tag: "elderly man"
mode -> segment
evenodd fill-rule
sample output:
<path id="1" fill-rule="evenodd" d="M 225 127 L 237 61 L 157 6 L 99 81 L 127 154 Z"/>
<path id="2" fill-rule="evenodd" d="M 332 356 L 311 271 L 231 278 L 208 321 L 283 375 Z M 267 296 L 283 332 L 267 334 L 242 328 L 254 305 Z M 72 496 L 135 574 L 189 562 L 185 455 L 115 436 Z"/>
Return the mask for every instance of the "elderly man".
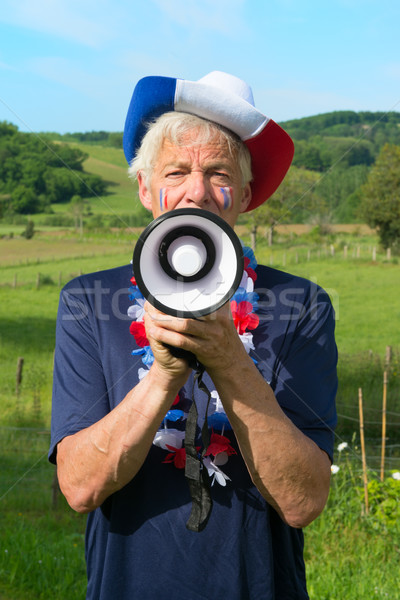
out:
<path id="1" fill-rule="evenodd" d="M 130 265 L 81 277 L 69 283 L 62 292 L 57 327 L 50 461 L 56 462 L 61 489 L 73 510 L 89 513 L 86 540 L 88 599 L 230 600 L 307 599 L 301 530 L 321 513 L 328 495 L 335 423 L 336 357 L 333 310 L 325 292 L 306 280 L 256 264 L 251 252 L 245 248 L 245 272 L 237 294 L 217 311 L 200 319 L 168 317 L 144 300 L 132 275 Z M 210 211 L 233 227 L 240 213 L 256 208 L 272 194 L 283 179 L 294 153 L 288 134 L 254 107 L 251 90 L 244 82 L 226 73 L 214 72 L 196 82 L 149 76 L 137 83 L 126 121 L 123 144 L 132 175 L 137 177 L 140 201 L 156 217 L 166 212 L 188 207 Z M 185 424 L 192 402 L 197 401 L 199 414 L 208 412 L 209 444 L 204 448 L 199 434 L 196 444 L 210 485 L 213 508 L 205 526 L 194 531 L 186 526 L 191 510 L 191 498 L 185 475 Z M 204 381 L 211 394 L 211 406 L 206 409 L 206 396 L 194 385 L 192 369 L 185 358 L 178 358 L 172 348 L 190 351 L 205 368 Z"/>

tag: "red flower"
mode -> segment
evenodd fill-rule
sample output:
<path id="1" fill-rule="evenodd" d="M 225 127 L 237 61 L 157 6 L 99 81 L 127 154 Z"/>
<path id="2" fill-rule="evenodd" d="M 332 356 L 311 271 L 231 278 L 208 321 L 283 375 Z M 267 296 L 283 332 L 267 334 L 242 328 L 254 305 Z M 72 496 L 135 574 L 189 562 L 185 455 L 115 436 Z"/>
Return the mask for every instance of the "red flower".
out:
<path id="1" fill-rule="evenodd" d="M 250 260 L 248 257 L 245 257 L 244 260 L 244 269 L 247 273 L 250 278 L 254 281 L 256 281 L 257 277 L 257 276 L 254 270 L 250 267 L 249 268 Z"/>
<path id="2" fill-rule="evenodd" d="M 235 301 L 231 301 L 231 310 L 235 326 L 240 336 L 248 330 L 254 329 L 258 326 L 259 320 L 259 316 L 252 312 L 253 307 L 251 303 L 247 301 L 242 301 L 238 303 Z"/>
<path id="3" fill-rule="evenodd" d="M 229 455 L 237 454 L 236 450 L 231 446 L 230 440 L 226 437 L 218 434 L 212 433 L 210 443 L 205 454 L 205 456 L 211 455 L 215 456 L 224 451 L 228 456 Z"/>
<path id="4" fill-rule="evenodd" d="M 172 404 L 172 406 L 174 406 L 179 403 L 180 399 L 179 394 L 177 394 Z"/>
<path id="5" fill-rule="evenodd" d="M 134 276 L 132 276 L 130 280 L 132 284 L 132 285 L 136 286 L 137 284 L 136 280 Z"/>
<path id="6" fill-rule="evenodd" d="M 167 445 L 167 448 L 172 451 L 167 456 L 163 462 L 164 463 L 174 463 L 175 467 L 179 469 L 184 469 L 186 461 L 186 451 L 184 447 L 179 449 L 172 446 Z"/>
<path id="7" fill-rule="evenodd" d="M 133 335 L 138 346 L 142 347 L 150 345 L 147 338 L 145 330 L 144 323 L 142 322 L 133 321 L 130 326 L 130 333 Z"/>

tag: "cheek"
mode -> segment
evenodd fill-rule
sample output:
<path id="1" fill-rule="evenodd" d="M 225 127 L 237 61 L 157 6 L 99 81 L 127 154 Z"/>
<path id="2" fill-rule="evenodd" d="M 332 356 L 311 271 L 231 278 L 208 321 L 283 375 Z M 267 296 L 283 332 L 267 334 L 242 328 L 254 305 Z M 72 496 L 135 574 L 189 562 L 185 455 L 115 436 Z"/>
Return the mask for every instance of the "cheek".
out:
<path id="1" fill-rule="evenodd" d="M 233 202 L 233 188 L 231 187 L 223 187 L 219 188 L 220 195 L 220 199 L 224 210 L 229 210 L 232 208 Z"/>
<path id="2" fill-rule="evenodd" d="M 168 192 L 167 188 L 160 188 L 159 193 L 159 208 L 161 212 L 169 210 L 168 209 Z"/>

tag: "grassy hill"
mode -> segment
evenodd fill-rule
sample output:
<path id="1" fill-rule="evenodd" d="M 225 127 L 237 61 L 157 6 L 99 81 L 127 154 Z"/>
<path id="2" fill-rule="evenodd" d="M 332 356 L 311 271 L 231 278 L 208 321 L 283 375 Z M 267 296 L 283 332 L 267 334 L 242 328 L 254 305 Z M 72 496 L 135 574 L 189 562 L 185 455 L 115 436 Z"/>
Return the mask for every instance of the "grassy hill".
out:
<path id="1" fill-rule="evenodd" d="M 110 226 L 114 227 L 144 226 L 149 220 L 137 199 L 137 185 L 127 178 L 127 165 L 122 149 L 122 134 L 102 132 L 76 133 L 62 135 L 54 133 L 36 135 L 19 133 L 15 126 L 0 122 L 0 155 L 3 159 L 0 170 L 0 217 L 3 209 L 3 223 L 18 220 L 14 213 L 34 214 L 34 221 L 41 225 L 73 225 L 77 217 L 69 203 L 73 194 L 80 194 L 84 199 L 84 222 L 87 227 Z M 292 169 L 297 170 L 297 185 L 292 188 L 284 203 L 291 209 L 285 222 L 310 223 L 314 218 L 332 223 L 359 223 L 360 188 L 365 182 L 370 169 L 384 143 L 400 144 L 400 113 L 385 113 L 338 111 L 281 123 L 295 141 L 295 154 Z M 55 201 L 50 199 L 51 193 L 47 174 L 43 174 L 43 166 L 48 160 L 48 155 L 44 155 L 42 147 L 46 145 L 55 147 L 55 156 L 51 156 L 53 177 L 56 170 L 61 172 L 55 179 L 58 185 L 68 176 L 70 180 L 65 195 Z M 7 145 L 12 134 L 16 146 L 25 155 L 10 154 Z M 69 168 L 67 148 L 77 152 L 76 167 Z M 19 163 L 14 186 L 9 182 L 13 172 L 9 161 Z M 101 192 L 95 192 L 94 180 L 106 183 Z M 36 200 L 35 209 L 29 210 L 30 203 L 34 206 L 33 189 L 40 201 Z M 70 191 L 75 180 L 80 191 Z M 33 169 L 38 170 L 39 181 L 34 179 Z M 21 187 L 22 175 L 26 178 L 23 191 Z M 36 161 L 34 168 L 26 163 L 31 161 Z M 57 164 L 57 151 L 61 158 Z M 3 170 L 8 163 L 9 170 Z M 310 188 L 310 180 L 315 182 Z"/>
<path id="2" fill-rule="evenodd" d="M 72 143 L 71 145 L 78 148 L 89 155 L 87 159 L 83 162 L 83 166 L 86 172 L 101 176 L 107 183 L 107 194 L 100 197 L 94 197 L 89 199 L 90 210 L 95 214 L 104 214 L 109 215 L 127 213 L 135 209 L 135 204 L 138 205 L 137 194 L 137 184 L 128 178 L 127 169 L 127 163 L 123 153 L 122 149 L 84 143 Z M 61 210 L 65 210 L 65 205 L 64 208 L 56 207 Z"/>

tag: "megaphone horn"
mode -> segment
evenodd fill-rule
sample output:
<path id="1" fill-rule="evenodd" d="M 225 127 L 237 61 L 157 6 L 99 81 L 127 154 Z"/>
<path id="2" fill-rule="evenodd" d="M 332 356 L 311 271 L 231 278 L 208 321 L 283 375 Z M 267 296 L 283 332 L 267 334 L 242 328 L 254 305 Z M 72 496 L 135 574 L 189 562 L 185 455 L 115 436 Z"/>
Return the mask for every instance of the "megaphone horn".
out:
<path id="1" fill-rule="evenodd" d="M 220 217 L 205 210 L 186 208 L 168 212 L 155 219 L 142 233 L 136 244 L 133 255 L 133 272 L 140 291 L 151 304 L 166 314 L 187 318 L 195 318 L 212 313 L 223 305 L 232 297 L 240 283 L 243 274 L 244 264 L 242 245 L 232 228 Z"/>

